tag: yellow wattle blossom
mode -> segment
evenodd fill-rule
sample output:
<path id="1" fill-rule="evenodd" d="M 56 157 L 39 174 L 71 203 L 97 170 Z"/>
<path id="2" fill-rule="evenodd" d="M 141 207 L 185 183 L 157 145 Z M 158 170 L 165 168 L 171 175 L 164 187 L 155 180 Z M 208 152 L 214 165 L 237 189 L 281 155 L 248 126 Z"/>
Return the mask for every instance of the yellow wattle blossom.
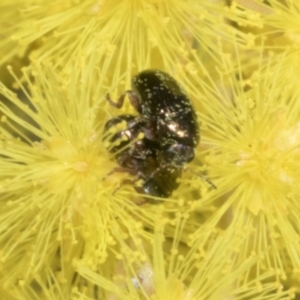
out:
<path id="1" fill-rule="evenodd" d="M 30 57 L 42 61 L 51 59 L 55 67 L 71 68 L 72 60 L 97 52 L 95 63 L 101 67 L 102 72 L 109 76 L 108 83 L 118 81 L 121 74 L 126 73 L 125 82 L 129 82 L 131 74 L 147 68 L 157 68 L 171 70 L 175 73 L 193 72 L 195 68 L 191 60 L 192 52 L 198 52 L 207 63 L 219 50 L 216 41 L 221 40 L 237 41 L 242 44 L 248 43 L 248 36 L 223 21 L 227 14 L 224 1 L 204 1 L 190 0 L 186 1 L 174 0 L 163 1 L 141 0 L 132 1 L 104 0 L 65 1 L 61 4 L 56 1 L 28 0 L 21 2 L 17 1 L 12 5 L 8 0 L 0 5 L 0 10 L 7 12 L 2 16 L 17 20 L 9 30 L 3 34 L 4 38 L 1 42 L 8 48 L 5 57 L 0 58 L 0 63 L 8 61 L 21 50 L 19 46 L 27 47 Z"/>
<path id="2" fill-rule="evenodd" d="M 267 51 L 272 50 L 278 53 L 283 52 L 289 52 L 286 57 L 287 67 L 295 64 L 299 64 L 299 56 L 300 34 L 299 26 L 300 24 L 300 4 L 298 1 L 288 0 L 287 1 L 273 0 L 268 1 L 268 5 L 254 0 L 238 0 L 232 2 L 231 10 L 234 14 L 234 18 L 242 28 L 245 27 L 253 32 L 258 31 L 256 35 L 256 41 L 260 42 L 264 39 L 265 49 Z"/>
<path id="3" fill-rule="evenodd" d="M 297 68 L 287 71 L 284 62 L 284 55 L 277 65 L 273 63 L 278 57 L 272 58 L 266 61 L 262 59 L 259 69 L 250 76 L 245 78 L 241 72 L 243 65 L 239 63 L 239 55 L 237 64 L 224 60 L 225 68 L 219 69 L 221 85 L 215 87 L 213 93 L 207 91 L 202 95 L 203 99 L 209 99 L 208 114 L 202 114 L 202 129 L 208 132 L 202 141 L 208 146 L 206 159 L 210 176 L 219 189 L 201 198 L 198 206 L 200 211 L 212 205 L 218 207 L 207 226 L 217 226 L 220 221 L 226 219 L 226 227 L 247 228 L 253 231 L 253 235 L 245 244 L 240 253 L 240 260 L 250 252 L 259 253 L 269 248 L 273 249 L 257 264 L 257 274 L 264 270 L 276 270 L 277 276 L 282 280 L 286 280 L 288 276 L 299 273 L 300 262 L 298 254 L 300 250 L 299 245 L 299 193 L 300 163 L 299 140 L 299 110 L 299 91 L 295 91 Z"/>
<path id="4" fill-rule="evenodd" d="M 16 95 L 0 83 L 0 93 L 6 97 L 7 101 L 0 104 L 1 119 L 0 176 L 1 202 L 0 249 L 0 263 L 1 287 L 8 291 L 16 285 L 23 289 L 33 289 L 35 285 L 43 286 L 43 280 L 55 274 L 57 281 L 71 284 L 75 272 L 71 262 L 76 258 L 80 258 L 82 263 L 93 269 L 98 265 L 105 264 L 109 255 L 111 264 L 121 253 L 123 248 L 127 248 L 125 240 L 130 236 L 133 245 L 139 245 L 139 238 L 149 234 L 143 231 L 143 225 L 151 226 L 155 212 L 161 208 L 155 206 L 146 214 L 147 209 L 135 204 L 134 196 L 128 199 L 128 188 L 113 195 L 125 175 L 108 175 L 116 165 L 110 160 L 103 141 L 103 126 L 106 114 L 99 70 L 91 60 L 84 63 L 85 71 L 80 66 L 74 66 L 74 70 L 69 81 L 64 80 L 62 76 L 52 71 L 51 66 L 36 66 L 23 71 L 28 89 L 16 79 L 32 107 L 24 104 Z M 15 106 L 19 108 L 27 117 L 28 121 L 14 113 Z M 132 256 L 136 250 L 126 253 Z"/>
<path id="5" fill-rule="evenodd" d="M 3 0 L 0 5 L 1 16 L 0 63 L 3 69 L 8 63 L 15 67 L 13 84 L 0 71 L 0 156 L 0 295 L 8 300 L 47 299 L 64 299 L 239 300 L 285 300 L 294 298 L 300 292 L 299 179 L 299 138 L 300 132 L 298 75 L 300 70 L 298 27 L 299 5 L 293 1 L 269 0 L 267 4 L 254 0 L 227 1 L 167 0 L 87 0 L 79 1 Z M 166 71 L 177 79 L 190 97 L 201 123 L 201 143 L 196 149 L 196 157 L 183 173 L 180 187 L 160 204 L 141 204 L 143 199 L 131 185 L 122 185 L 122 181 L 129 178 L 130 174 L 111 171 L 117 166 L 104 141 L 103 126 L 114 114 L 134 112 L 127 101 L 121 111 L 117 111 L 104 100 L 107 92 L 114 98 L 129 88 L 131 75 L 148 68 L 158 68 Z M 216 185 L 217 190 L 200 178 L 203 174 Z M 19 67 L 30 64 L 20 75 Z"/>
<path id="6" fill-rule="evenodd" d="M 268 1 L 268 5 L 255 0 L 237 0 L 232 2 L 231 10 L 239 15 L 236 19 L 241 26 L 259 27 L 266 33 L 265 37 L 272 36 L 272 41 L 274 48 L 280 45 L 282 50 L 285 50 L 294 43 L 294 46 L 299 46 L 299 23 L 300 25 L 299 16 L 300 3 L 298 1 L 288 0 L 284 1 L 276 0 L 272 0 Z"/>
<path id="7" fill-rule="evenodd" d="M 259 256 L 251 254 L 241 264 L 237 262 L 240 248 L 247 237 L 248 233 L 242 230 L 238 231 L 233 228 L 225 232 L 217 231 L 212 234 L 213 238 L 207 244 L 200 238 L 193 244 L 188 246 L 181 243 L 181 231 L 186 221 L 184 215 L 178 216 L 171 223 L 175 222 L 173 239 L 166 238 L 164 228 L 168 221 L 161 219 L 156 222 L 153 240 L 151 244 L 152 250 L 152 255 L 147 257 L 145 262 L 132 261 L 124 259 L 116 270 L 112 283 L 108 284 L 102 276 L 90 270 L 78 263 L 77 267 L 80 274 L 90 282 L 94 283 L 95 287 L 100 291 L 106 290 L 109 296 L 104 292 L 102 297 L 106 299 L 115 300 L 121 299 L 128 300 L 140 299 L 167 300 L 183 300 L 248 299 L 258 300 L 269 299 L 292 299 L 294 295 L 294 290 L 287 290 L 278 282 L 274 281 L 274 271 L 263 274 L 247 282 L 240 279 L 248 276 L 253 265 L 259 260 Z M 80 296 L 86 295 L 77 291 Z"/>

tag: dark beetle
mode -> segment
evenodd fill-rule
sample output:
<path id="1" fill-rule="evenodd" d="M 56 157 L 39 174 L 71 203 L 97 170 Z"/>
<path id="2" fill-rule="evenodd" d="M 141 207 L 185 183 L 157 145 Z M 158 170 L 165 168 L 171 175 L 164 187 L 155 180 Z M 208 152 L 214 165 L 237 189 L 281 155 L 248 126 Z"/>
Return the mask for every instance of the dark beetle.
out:
<path id="1" fill-rule="evenodd" d="M 181 168 L 175 168 L 171 166 L 163 166 L 160 164 L 159 145 L 154 141 L 149 140 L 146 138 L 138 139 L 141 126 L 139 122 L 136 122 L 137 117 L 125 114 L 111 119 L 105 124 L 104 130 L 107 134 L 112 127 L 116 126 L 120 123 L 125 121 L 127 124 L 126 128 L 117 132 L 107 136 L 111 145 L 108 150 L 113 154 L 114 154 L 121 168 L 116 168 L 116 171 L 126 171 L 137 177 L 136 181 L 140 179 L 142 180 L 142 186 L 135 186 L 136 191 L 140 193 L 152 196 L 166 198 L 170 196 L 173 191 L 179 186 L 177 179 L 181 176 L 182 170 Z M 127 180 L 123 183 L 129 183 L 134 184 L 135 181 Z M 147 201 L 152 202 L 149 198 Z"/>
<path id="2" fill-rule="evenodd" d="M 108 121 L 105 126 L 105 132 L 119 123 L 125 121 L 127 125 L 125 129 L 112 134 L 109 139 L 111 146 L 108 150 L 114 154 L 120 166 L 119 170 L 128 172 L 135 175 L 137 180 L 141 179 L 143 184 L 139 187 L 135 186 L 136 191 L 149 195 L 159 197 L 169 197 L 174 190 L 179 186 L 177 179 L 181 177 L 183 166 L 194 158 L 194 150 L 198 143 L 200 138 L 199 127 L 196 115 L 188 97 L 173 78 L 165 72 L 157 70 L 147 70 L 138 74 L 132 78 L 132 90 L 125 91 L 119 98 L 117 102 L 113 102 L 107 94 L 106 99 L 117 108 L 121 108 L 127 94 L 132 105 L 139 114 L 138 116 L 128 115 L 121 115 Z M 143 138 L 138 139 L 139 133 L 143 133 Z M 135 181 L 126 181 L 133 184 Z M 213 186 L 210 182 L 211 181 L 204 179 Z M 117 140 L 120 144 L 116 144 Z"/>
<path id="3" fill-rule="evenodd" d="M 113 105 L 119 108 L 122 107 L 126 94 L 128 94 L 130 102 L 140 115 L 135 122 L 139 123 L 142 127 L 142 131 L 147 139 L 158 143 L 162 159 L 162 164 L 172 165 L 173 167 L 180 168 L 185 164 L 194 158 L 194 149 L 199 142 L 200 137 L 199 128 L 197 117 L 188 97 L 175 80 L 165 72 L 157 70 L 146 70 L 138 74 L 132 78 L 132 90 L 124 92 L 115 104 L 107 95 L 107 100 Z"/>

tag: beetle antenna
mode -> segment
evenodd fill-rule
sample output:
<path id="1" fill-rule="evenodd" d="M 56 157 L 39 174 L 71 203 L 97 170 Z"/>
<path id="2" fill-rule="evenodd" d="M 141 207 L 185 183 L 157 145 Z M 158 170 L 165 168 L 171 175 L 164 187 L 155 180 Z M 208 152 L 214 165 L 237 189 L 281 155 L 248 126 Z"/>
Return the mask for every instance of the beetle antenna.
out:
<path id="1" fill-rule="evenodd" d="M 200 173 L 198 173 L 194 171 L 187 167 L 184 169 L 194 174 L 195 175 L 199 176 L 202 180 L 209 184 L 213 189 L 217 189 L 217 186 L 208 178 L 204 175 Z"/>

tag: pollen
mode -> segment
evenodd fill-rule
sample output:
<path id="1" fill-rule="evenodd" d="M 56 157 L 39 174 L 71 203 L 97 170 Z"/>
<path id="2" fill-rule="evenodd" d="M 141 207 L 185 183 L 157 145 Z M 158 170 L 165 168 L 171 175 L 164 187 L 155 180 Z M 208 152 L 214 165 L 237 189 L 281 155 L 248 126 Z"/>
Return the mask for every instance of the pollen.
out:
<path id="1" fill-rule="evenodd" d="M 241 175 L 241 179 L 243 178 L 245 184 L 249 183 L 253 190 L 253 196 L 247 205 L 253 213 L 257 214 L 260 209 L 269 209 L 276 207 L 283 213 L 286 213 L 283 199 L 288 191 L 293 191 L 298 190 L 297 185 L 299 175 L 298 168 L 298 163 L 300 156 L 300 145 L 299 143 L 300 139 L 299 123 L 287 129 L 286 121 L 280 116 L 274 119 L 274 124 L 265 127 L 265 131 L 260 130 L 260 138 L 253 138 L 247 141 L 249 142 L 245 149 L 238 152 L 238 158 L 236 162 L 237 170 Z M 270 201 L 274 203 L 270 207 Z"/>
<path id="2" fill-rule="evenodd" d="M 73 167 L 75 171 L 80 172 L 87 172 L 89 168 L 89 166 L 87 162 L 82 161 L 78 161 L 74 163 L 73 162 Z"/>
<path id="3" fill-rule="evenodd" d="M 77 152 L 75 147 L 70 143 L 71 142 L 60 137 L 51 137 L 49 140 L 49 147 L 51 150 L 57 157 L 62 158 L 68 158 L 73 155 Z"/>

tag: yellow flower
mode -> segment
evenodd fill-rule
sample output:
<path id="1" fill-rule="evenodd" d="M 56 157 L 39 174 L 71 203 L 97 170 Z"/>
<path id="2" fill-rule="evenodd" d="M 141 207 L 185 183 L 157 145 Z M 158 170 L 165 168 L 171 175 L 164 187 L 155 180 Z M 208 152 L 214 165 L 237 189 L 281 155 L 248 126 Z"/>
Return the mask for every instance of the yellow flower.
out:
<path id="1" fill-rule="evenodd" d="M 73 1 L 69 0 L 62 3 L 55 1 L 35 1 L 27 0 L 8 5 L 6 0 L 0 6 L 0 10 L 7 13 L 2 15 L 10 22 L 16 20 L 8 30 L 4 28 L 4 37 L 0 43 L 9 45 L 5 57 L 1 57 L 0 64 L 7 61 L 21 51 L 19 45 L 30 46 L 31 57 L 42 61 L 51 59 L 56 67 L 70 67 L 73 60 L 96 52 L 95 64 L 101 66 L 102 72 L 107 73 L 109 82 L 116 82 L 122 73 L 126 73 L 125 82 L 129 83 L 131 74 L 147 68 L 158 68 L 178 72 L 194 72 L 193 59 L 193 52 L 197 51 L 199 55 L 203 56 L 203 64 L 210 60 L 209 56 L 213 56 L 219 49 L 217 40 L 239 41 L 246 44 L 247 35 L 240 32 L 225 22 L 226 12 L 223 1 L 216 1 L 212 2 L 192 0 L 187 1 L 173 0 L 166 1 L 148 0 L 126 1 L 110 0 L 97 0 Z"/>
<path id="2" fill-rule="evenodd" d="M 161 300 L 192 300 L 247 299 L 259 300 L 268 299 L 292 299 L 294 295 L 293 290 L 286 291 L 279 282 L 274 281 L 274 272 L 264 273 L 249 281 L 245 280 L 249 275 L 252 266 L 259 260 L 259 256 L 251 254 L 241 263 L 237 263 L 240 249 L 250 232 L 240 231 L 231 228 L 225 232 L 216 231 L 212 234 L 208 243 L 204 242 L 201 236 L 193 243 L 189 245 L 181 243 L 181 236 L 184 225 L 186 221 L 185 214 L 177 216 L 173 221 L 175 235 L 167 239 L 164 227 L 169 221 L 162 219 L 157 220 L 153 239 L 150 245 L 152 249 L 144 262 L 127 260 L 126 257 L 116 265 L 114 274 L 110 282 L 104 276 L 87 268 L 78 261 L 77 270 L 86 280 L 94 285 L 94 290 L 102 291 L 101 299 L 122 300 L 146 299 Z M 82 297 L 87 296 L 91 297 L 90 293 L 93 289 L 83 292 L 78 288 L 73 291 Z M 149 247 L 144 243 L 145 252 L 149 252 Z M 207 232 L 202 232 L 204 238 Z"/>
<path id="3" fill-rule="evenodd" d="M 270 6 L 251 0 L 232 1 L 230 9 L 225 7 L 223 1 L 171 0 L 126 0 L 45 1 L 37 0 L 13 1 L 3 0 L 0 5 L 1 17 L 0 64 L 26 64 L 31 58 L 32 66 L 23 70 L 23 77 L 14 76 L 14 92 L 0 82 L 0 93 L 3 97 L 0 107 L 0 291 L 7 299 L 148 299 L 161 300 L 290 299 L 299 283 L 300 264 L 299 227 L 299 140 L 300 136 L 298 75 L 299 71 L 299 6 L 290 0 L 282 1 L 269 0 Z M 201 121 L 201 142 L 196 151 L 196 158 L 181 178 L 181 187 L 160 205 L 137 205 L 141 199 L 132 186 L 119 186 L 130 175 L 110 171 L 116 166 L 103 141 L 103 126 L 115 111 L 104 101 L 106 92 L 114 97 L 129 88 L 132 74 L 148 68 L 160 68 L 175 76 L 190 96 Z M 242 26 L 260 27 L 258 33 L 244 34 L 224 18 L 230 18 Z M 216 191 L 194 173 L 207 171 L 207 178 L 217 186 Z M 251 61 L 248 48 L 257 42 L 260 48 L 251 51 Z M 273 57 L 270 48 L 284 53 Z M 131 113 L 132 109 L 126 102 L 124 111 Z"/>
<path id="4" fill-rule="evenodd" d="M 237 65 L 224 57 L 225 68 L 220 68 L 220 84 L 205 90 L 202 96 L 204 106 L 208 112 L 201 115 L 202 127 L 204 134 L 202 142 L 207 145 L 206 158 L 210 179 L 218 186 L 217 190 L 204 196 L 199 202 L 198 206 L 201 211 L 214 205 L 215 209 L 207 226 L 218 226 L 220 222 L 225 222 L 224 227 L 247 228 L 253 230 L 253 236 L 241 247 L 240 258 L 247 257 L 249 250 L 259 254 L 270 247 L 272 251 L 265 255 L 263 260 L 258 263 L 257 272 L 264 270 L 276 270 L 278 278 L 285 280 L 292 272 L 298 274 L 300 265 L 299 260 L 299 222 L 300 208 L 298 204 L 299 200 L 300 160 L 299 141 L 300 135 L 299 101 L 300 91 L 297 87 L 297 66 L 286 69 L 284 62 L 284 56 L 280 57 L 276 56 L 266 61 L 262 59 L 258 70 L 249 78 L 242 75 L 243 65 L 239 63 L 239 57 L 237 53 Z"/>
<path id="5" fill-rule="evenodd" d="M 291 0 L 284 1 L 276 0 L 270 0 L 267 5 L 251 0 L 239 0 L 231 7 L 235 15 L 237 21 L 243 25 L 248 27 L 251 32 L 255 31 L 258 26 L 260 28 L 259 32 L 256 36 L 256 47 L 261 48 L 262 43 L 264 46 L 264 56 L 274 55 L 275 54 L 280 55 L 280 57 L 274 59 L 275 69 L 279 59 L 282 65 L 282 76 L 290 76 L 290 69 L 293 69 L 293 76 L 300 77 L 300 2 Z M 250 16 L 256 15 L 256 19 L 252 20 Z"/>
<path id="6" fill-rule="evenodd" d="M 268 1 L 268 5 L 252 0 L 238 0 L 232 2 L 231 10 L 235 15 L 231 16 L 242 26 L 249 26 L 252 30 L 255 28 L 261 28 L 259 34 L 257 34 L 257 38 L 262 38 L 267 40 L 268 47 L 265 49 L 275 49 L 283 51 L 290 49 L 291 51 L 298 49 L 299 53 L 300 35 L 300 18 L 300 4 L 298 1 L 288 0 L 287 1 L 273 0 Z"/>
<path id="7" fill-rule="evenodd" d="M 9 61 L 12 56 L 19 55 L 24 55 L 25 47 L 18 46 L 18 44 L 11 39 L 14 32 L 16 22 L 18 13 L 17 14 L 16 6 L 22 1 L 14 1 L 14 2 L 7 0 L 3 0 L 0 5 L 1 15 L 0 25 L 1 31 L 0 54 L 0 66 L 4 62 Z"/>
<path id="8" fill-rule="evenodd" d="M 158 205 L 151 209 L 136 205 L 131 186 L 125 187 L 119 192 L 113 194 L 126 174 L 109 174 L 116 165 L 110 158 L 103 142 L 103 126 L 107 116 L 106 107 L 103 103 L 105 98 L 102 89 L 103 81 L 93 60 L 88 60 L 84 64 L 75 66 L 69 80 L 53 71 L 51 67 L 37 65 L 24 71 L 27 89 L 15 78 L 31 106 L 23 104 L 18 96 L 0 84 L 0 93 L 6 97 L 7 101 L 0 104 L 1 121 L 0 174 L 0 190 L 1 194 L 0 207 L 0 265 L 1 283 L 5 289 L 9 290 L 16 284 L 25 289 L 40 284 L 55 273 L 59 282 L 67 282 L 71 285 L 75 270 L 70 265 L 73 259 L 78 258 L 88 266 L 94 269 L 98 264 L 106 266 L 108 255 L 111 261 L 121 254 L 126 239 L 130 236 L 133 245 L 139 245 L 139 238 L 150 235 L 142 229 L 144 225 L 152 227 L 154 212 L 161 209 Z M 16 106 L 23 113 L 22 117 L 15 113 Z M 128 255 L 136 255 L 134 249 L 133 254 L 129 251 Z"/>

